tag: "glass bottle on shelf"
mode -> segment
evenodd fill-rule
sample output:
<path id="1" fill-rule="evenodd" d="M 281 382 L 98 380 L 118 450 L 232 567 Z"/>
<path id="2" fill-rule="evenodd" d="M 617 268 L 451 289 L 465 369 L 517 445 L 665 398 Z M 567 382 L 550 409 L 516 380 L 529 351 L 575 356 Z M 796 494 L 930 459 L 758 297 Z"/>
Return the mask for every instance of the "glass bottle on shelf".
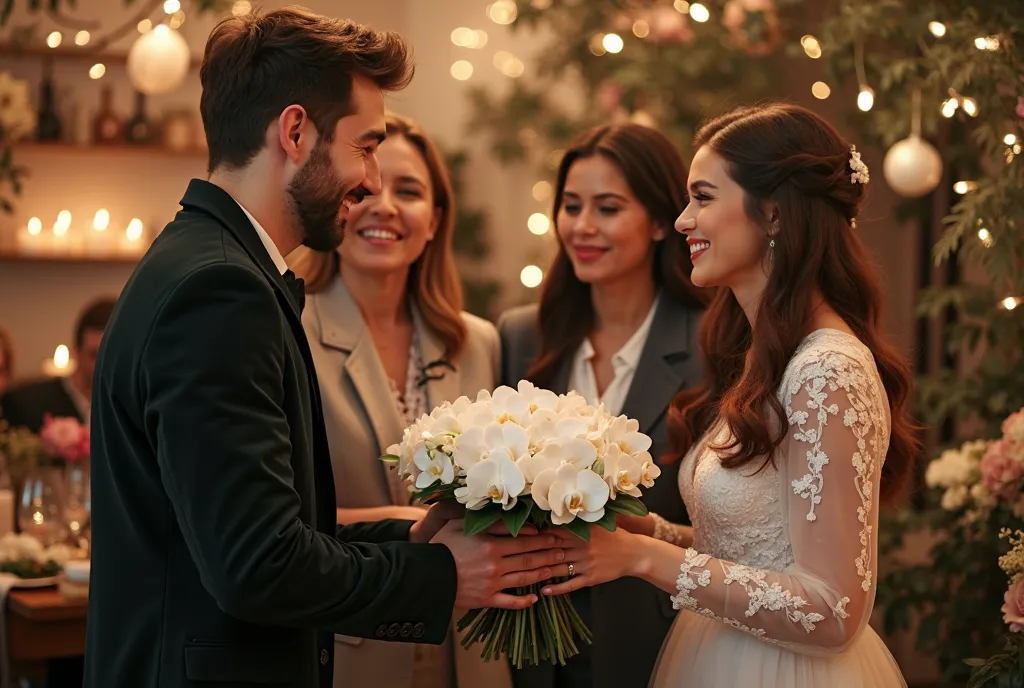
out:
<path id="1" fill-rule="evenodd" d="M 62 123 L 56 107 L 55 96 L 55 90 L 53 78 L 53 60 L 46 60 L 40 88 L 40 98 L 36 134 L 37 140 L 42 142 L 62 140 Z"/>
<path id="2" fill-rule="evenodd" d="M 140 92 L 136 92 L 135 97 L 135 111 L 132 117 L 125 125 L 125 137 L 128 142 L 134 144 L 152 144 L 155 139 L 155 126 L 146 114 L 146 95 Z"/>
<path id="3" fill-rule="evenodd" d="M 107 144 L 120 143 L 122 139 L 122 121 L 113 110 L 113 92 L 111 86 L 107 85 L 102 88 L 100 109 L 93 120 L 93 143 L 98 144 Z"/>

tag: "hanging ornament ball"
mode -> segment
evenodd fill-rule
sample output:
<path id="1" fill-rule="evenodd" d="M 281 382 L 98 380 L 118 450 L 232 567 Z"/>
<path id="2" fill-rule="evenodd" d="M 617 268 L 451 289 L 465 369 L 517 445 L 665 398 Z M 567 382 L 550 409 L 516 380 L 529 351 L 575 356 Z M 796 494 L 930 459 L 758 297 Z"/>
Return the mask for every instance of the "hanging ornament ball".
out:
<path id="1" fill-rule="evenodd" d="M 911 136 L 894 144 L 885 155 L 883 166 L 884 176 L 889 186 L 901 196 L 912 198 L 920 197 L 934 190 L 941 181 L 943 168 L 941 156 L 931 144 L 918 136 Z"/>
<path id="2" fill-rule="evenodd" d="M 127 57 L 127 70 L 129 78 L 136 89 L 145 95 L 156 95 L 172 91 L 182 84 L 188 72 L 191 58 L 187 43 L 178 31 L 164 24 L 160 24 L 140 36 L 132 46 Z"/>

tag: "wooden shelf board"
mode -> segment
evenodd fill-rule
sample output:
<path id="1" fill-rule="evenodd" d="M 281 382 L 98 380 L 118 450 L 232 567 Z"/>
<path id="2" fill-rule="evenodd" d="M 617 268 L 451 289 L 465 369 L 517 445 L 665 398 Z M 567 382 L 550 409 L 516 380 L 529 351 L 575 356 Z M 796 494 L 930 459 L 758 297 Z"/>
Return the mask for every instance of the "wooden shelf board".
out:
<path id="1" fill-rule="evenodd" d="M 135 145 L 126 143 L 110 144 L 80 144 L 61 141 L 57 142 L 23 142 L 14 144 L 15 153 L 44 153 L 55 154 L 100 155 L 106 154 L 119 155 L 131 155 L 175 157 L 205 160 L 208 154 L 206 150 L 197 149 L 183 150 L 175 150 L 163 147 L 151 145 Z"/>
<path id="2" fill-rule="evenodd" d="M 54 48 L 34 46 L 21 46 L 6 42 L 0 42 L 0 57 L 43 59 L 48 58 L 64 61 L 68 60 L 124 64 L 127 60 L 127 52 L 117 51 L 100 51 L 92 50 L 88 46 L 78 47 L 62 47 Z M 190 65 L 193 70 L 201 65 L 201 57 L 192 57 Z"/>
<path id="3" fill-rule="evenodd" d="M 133 264 L 138 262 L 140 256 L 128 256 L 121 254 L 95 255 L 88 254 L 76 255 L 25 254 L 10 250 L 0 250 L 0 262 L 50 263 L 55 264 Z"/>

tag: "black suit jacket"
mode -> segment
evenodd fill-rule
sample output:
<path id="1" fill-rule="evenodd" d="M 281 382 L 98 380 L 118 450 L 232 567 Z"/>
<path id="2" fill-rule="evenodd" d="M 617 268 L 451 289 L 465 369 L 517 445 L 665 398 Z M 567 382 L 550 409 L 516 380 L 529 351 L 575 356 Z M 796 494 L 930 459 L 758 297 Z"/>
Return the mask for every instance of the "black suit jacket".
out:
<path id="1" fill-rule="evenodd" d="M 38 433 L 42 428 L 45 414 L 48 413 L 56 417 L 68 417 L 77 418 L 80 422 L 85 420 L 65 388 L 62 379 L 56 378 L 20 385 L 10 390 L 0 399 L 0 415 L 13 427 L 23 427 L 34 433 Z"/>
<path id="2" fill-rule="evenodd" d="M 314 369 L 300 319 L 300 307 L 241 209 L 227 193 L 207 182 L 193 179 L 181 203 L 183 207 L 140 262 L 121 295 L 102 342 L 95 378 L 92 413 L 93 543 L 85 686 L 95 688 L 126 688 L 250 686 L 330 687 L 333 679 L 333 633 L 405 642 L 442 643 L 450 622 L 456 587 L 454 560 L 445 546 L 390 541 L 407 539 L 411 522 L 391 521 L 337 528 L 333 476 Z"/>
<path id="3" fill-rule="evenodd" d="M 594 636 L 593 644 L 576 657 L 590 664 L 572 671 L 573 676 L 590 675 L 582 682 L 595 688 L 646 688 L 662 644 L 676 615 L 668 594 L 638 578 L 623 578 L 574 593 L 573 598 Z M 702 374 L 696 339 L 701 311 L 682 306 L 662 295 L 621 413 L 640 422 L 640 430 L 652 438 L 651 454 L 658 459 L 668 451 L 665 416 L 672 397 L 681 389 L 699 383 Z M 526 374 L 541 345 L 537 306 L 524 306 L 505 313 L 498 322 L 502 345 L 502 383 L 514 387 Z M 650 510 L 675 523 L 690 524 L 678 485 L 678 462 L 660 465 L 662 473 L 653 487 L 644 491 L 643 500 Z M 516 688 L 558 688 L 555 666 L 546 664 L 513 672 Z M 563 361 L 551 389 L 558 394 L 567 392 L 572 363 L 571 357 Z"/>

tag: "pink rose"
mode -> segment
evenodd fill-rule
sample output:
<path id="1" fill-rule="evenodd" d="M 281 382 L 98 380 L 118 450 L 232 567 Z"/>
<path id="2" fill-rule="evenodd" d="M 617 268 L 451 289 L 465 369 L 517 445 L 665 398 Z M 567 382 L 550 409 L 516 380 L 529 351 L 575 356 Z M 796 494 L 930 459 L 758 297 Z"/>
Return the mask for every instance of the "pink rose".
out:
<path id="1" fill-rule="evenodd" d="M 76 461 L 88 457 L 90 452 L 89 437 L 89 430 L 76 419 L 68 417 L 56 417 L 46 414 L 40 436 L 44 449 L 49 455 L 69 461 Z"/>
<path id="2" fill-rule="evenodd" d="M 1001 608 L 1004 622 L 1010 626 L 1010 631 L 1015 633 L 1024 630 L 1024 577 L 1020 577 L 1015 583 L 1011 583 L 1008 589 L 1004 594 L 1004 603 Z"/>

